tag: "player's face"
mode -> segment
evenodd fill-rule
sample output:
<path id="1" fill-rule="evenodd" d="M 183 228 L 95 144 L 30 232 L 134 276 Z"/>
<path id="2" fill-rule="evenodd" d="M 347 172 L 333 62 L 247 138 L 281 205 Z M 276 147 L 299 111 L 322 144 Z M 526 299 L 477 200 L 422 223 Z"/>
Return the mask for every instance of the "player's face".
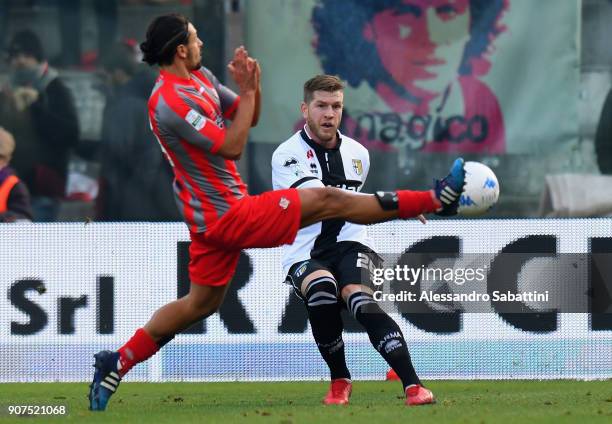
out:
<path id="1" fill-rule="evenodd" d="M 308 104 L 302 102 L 301 110 L 312 135 L 317 142 L 327 143 L 334 140 L 342 117 L 343 103 L 343 91 L 330 92 L 324 91 L 314 91 L 313 98 Z"/>
<path id="2" fill-rule="evenodd" d="M 429 94 L 437 94 L 443 91 L 449 83 L 456 75 L 462 60 L 464 49 L 470 34 L 470 19 L 469 0 L 403 0 L 399 5 L 379 12 L 365 28 L 364 36 L 375 44 L 380 58 L 384 66 L 394 79 L 416 95 L 423 91 Z"/>
<path id="3" fill-rule="evenodd" d="M 186 60 L 188 69 L 193 71 L 199 69 L 201 66 L 201 51 L 203 43 L 199 38 L 196 30 L 194 26 L 189 22 L 188 29 L 188 33 L 189 33 L 187 45 L 187 56 Z"/>
<path id="4" fill-rule="evenodd" d="M 20 53 L 10 58 L 10 66 L 14 69 L 30 69 L 36 67 L 38 64 L 37 60 L 33 57 Z"/>

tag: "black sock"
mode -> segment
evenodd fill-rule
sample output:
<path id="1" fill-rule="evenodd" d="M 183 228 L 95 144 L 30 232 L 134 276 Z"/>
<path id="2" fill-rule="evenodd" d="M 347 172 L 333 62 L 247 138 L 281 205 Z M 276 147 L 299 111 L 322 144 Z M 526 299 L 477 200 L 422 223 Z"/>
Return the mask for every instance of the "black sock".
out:
<path id="1" fill-rule="evenodd" d="M 362 292 L 357 292 L 349 296 L 347 304 L 350 311 L 357 320 L 366 330 L 373 345 L 389 365 L 397 374 L 401 380 L 405 391 L 409 385 L 421 383 L 413 366 L 406 342 L 400 329 L 396 322 L 378 306 L 370 294 Z"/>
<path id="2" fill-rule="evenodd" d="M 331 379 L 344 378 L 350 379 L 350 373 L 346 365 L 344 349 L 344 343 L 342 337 L 343 325 L 340 313 L 340 306 L 338 302 L 337 295 L 336 282 L 330 277 L 326 276 L 317 278 L 310 282 L 306 291 L 306 306 L 308 313 L 313 335 L 321 355 L 330 369 Z"/>

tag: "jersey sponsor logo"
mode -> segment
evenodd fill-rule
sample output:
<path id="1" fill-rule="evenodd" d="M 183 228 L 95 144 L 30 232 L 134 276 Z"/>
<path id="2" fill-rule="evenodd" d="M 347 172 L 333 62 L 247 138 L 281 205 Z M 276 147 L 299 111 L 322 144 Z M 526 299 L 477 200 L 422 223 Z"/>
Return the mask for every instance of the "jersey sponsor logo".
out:
<path id="1" fill-rule="evenodd" d="M 224 121 L 223 116 L 219 115 L 217 115 L 216 118 L 216 124 L 219 128 L 223 128 L 224 126 Z"/>
<path id="2" fill-rule="evenodd" d="M 295 157 L 291 157 L 285 161 L 283 166 L 286 167 L 290 168 L 294 175 L 297 177 L 301 178 L 305 176 L 304 171 L 300 168 L 298 160 Z"/>
<path id="3" fill-rule="evenodd" d="M 192 109 L 191 108 L 185 117 L 185 120 L 193 127 L 198 131 L 199 131 L 205 126 L 206 122 L 206 118 L 202 115 L 196 111 Z"/>
<path id="4" fill-rule="evenodd" d="M 314 154 L 313 150 L 308 150 L 306 155 L 307 159 L 312 159 L 314 156 Z"/>
<path id="5" fill-rule="evenodd" d="M 361 186 L 363 184 L 359 181 L 350 180 L 346 180 L 344 183 L 328 184 L 325 185 L 331 186 L 345 190 L 353 191 L 357 192 Z"/>
<path id="6" fill-rule="evenodd" d="M 362 161 L 359 159 L 353 159 L 352 162 L 354 171 L 360 176 L 363 174 L 363 170 Z"/>
<path id="7" fill-rule="evenodd" d="M 318 175 L 318 169 L 316 164 L 312 163 L 310 165 L 311 173 L 314 175 Z"/>
<path id="8" fill-rule="evenodd" d="M 341 184 L 333 184 L 331 186 L 345 190 L 357 192 L 358 191 L 358 187 L 353 185 Z"/>

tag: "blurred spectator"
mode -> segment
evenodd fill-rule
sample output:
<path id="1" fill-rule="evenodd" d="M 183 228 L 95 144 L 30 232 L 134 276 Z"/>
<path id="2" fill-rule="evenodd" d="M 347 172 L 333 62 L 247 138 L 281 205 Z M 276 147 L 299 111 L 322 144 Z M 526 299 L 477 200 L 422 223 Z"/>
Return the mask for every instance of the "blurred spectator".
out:
<path id="1" fill-rule="evenodd" d="M 116 41 L 117 35 L 118 11 L 118 0 L 91 0 L 97 28 L 97 43 L 92 46 L 95 50 L 82 51 L 83 37 L 90 33 L 82 21 L 83 8 L 87 14 L 89 10 L 82 0 L 55 0 L 59 11 L 59 26 L 62 49 L 57 61 L 63 66 L 72 66 L 79 65 L 84 69 L 90 68 L 97 58 L 99 51 L 103 50 L 108 44 Z"/>
<path id="2" fill-rule="evenodd" d="M 0 222 L 12 222 L 24 220 L 32 221 L 32 215 L 29 192 L 25 184 L 16 176 L 14 171 L 8 166 L 15 148 L 15 142 L 13 136 L 0 126 Z"/>
<path id="3" fill-rule="evenodd" d="M 604 102 L 595 137 L 595 146 L 597 158 L 597 162 L 601 173 L 608 175 L 612 174 L 612 89 L 608 93 Z"/>
<path id="4" fill-rule="evenodd" d="M 157 76 L 151 69 L 140 64 L 135 42 L 117 43 L 102 56 L 102 64 L 109 81 L 109 91 L 102 126 L 100 184 L 100 193 L 98 197 L 98 219 L 106 221 L 181 221 L 170 185 L 173 180 L 172 172 L 162 155 L 161 149 L 150 128 L 147 112 L 147 102 Z"/>
<path id="5" fill-rule="evenodd" d="M 23 179 L 32 192 L 32 204 L 35 221 L 48 222 L 56 219 L 60 201 L 64 195 L 70 149 L 77 145 L 79 134 L 78 120 L 73 99 L 69 90 L 60 79 L 57 72 L 47 64 L 39 38 L 31 31 L 26 30 L 16 33 L 9 44 L 8 53 L 10 68 L 10 83 L 0 91 L 0 123 L 12 132 L 19 142 L 12 163 L 19 176 Z"/>

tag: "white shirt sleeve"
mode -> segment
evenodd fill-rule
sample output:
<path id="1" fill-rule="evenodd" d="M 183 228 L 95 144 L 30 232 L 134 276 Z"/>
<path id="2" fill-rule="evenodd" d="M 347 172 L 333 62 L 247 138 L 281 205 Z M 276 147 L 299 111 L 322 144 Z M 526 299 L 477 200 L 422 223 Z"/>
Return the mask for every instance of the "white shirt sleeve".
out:
<path id="1" fill-rule="evenodd" d="M 304 163 L 299 161 L 297 157 L 289 152 L 280 152 L 276 151 L 272 158 L 272 184 L 274 190 L 290 188 L 324 187 L 323 183 L 316 177 L 312 175 Z"/>
<path id="2" fill-rule="evenodd" d="M 370 162 L 369 151 L 366 149 L 364 149 L 363 170 L 362 186 L 361 186 L 360 190 L 365 185 L 366 181 L 369 171 Z"/>

